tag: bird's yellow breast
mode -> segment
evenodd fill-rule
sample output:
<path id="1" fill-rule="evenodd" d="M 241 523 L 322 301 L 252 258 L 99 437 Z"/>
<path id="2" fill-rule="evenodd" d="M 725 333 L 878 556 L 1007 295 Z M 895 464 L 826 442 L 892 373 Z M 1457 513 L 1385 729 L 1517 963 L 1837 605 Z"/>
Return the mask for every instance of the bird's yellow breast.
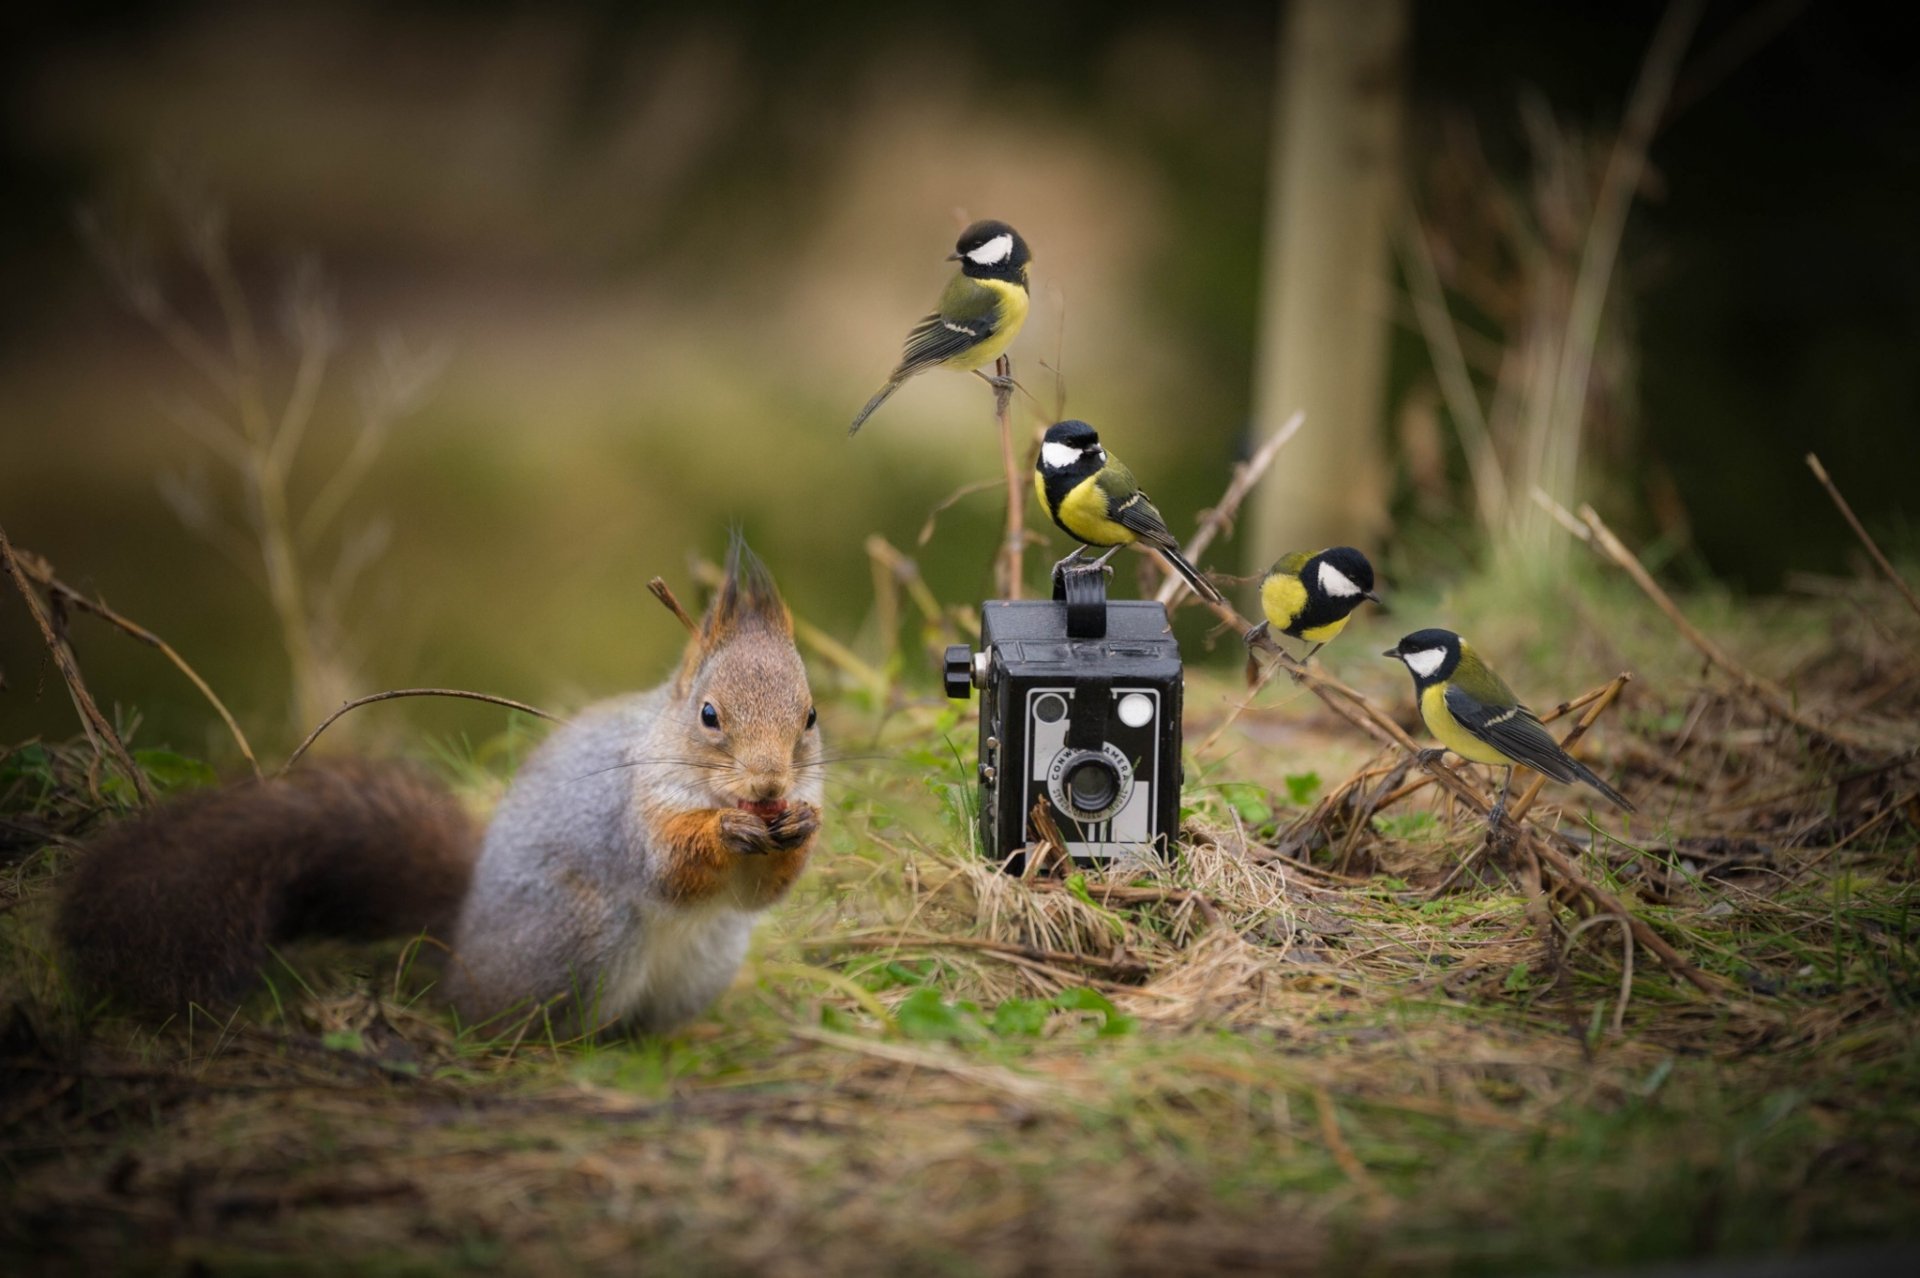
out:
<path id="1" fill-rule="evenodd" d="M 1513 761 L 1473 735 L 1456 719 L 1446 705 L 1444 684 L 1433 684 L 1424 689 L 1420 696 L 1420 707 L 1423 720 L 1431 733 L 1442 745 L 1469 761 L 1488 764 L 1511 765 Z"/>
<path id="2" fill-rule="evenodd" d="M 1301 637 L 1309 642 L 1324 643 L 1341 633 L 1350 618 L 1343 616 L 1335 620 L 1320 626 L 1306 628 L 1301 631 Z"/>
<path id="3" fill-rule="evenodd" d="M 1307 605 L 1308 594 L 1305 586 L 1297 576 L 1283 572 L 1275 572 L 1266 579 L 1261 588 L 1261 606 L 1264 614 L 1272 629 L 1284 632 L 1288 630 Z"/>
<path id="4" fill-rule="evenodd" d="M 1029 310 L 1029 296 L 1027 290 L 1015 284 L 993 279 L 980 279 L 973 282 L 995 293 L 997 300 L 994 332 L 984 340 L 949 358 L 946 362 L 948 367 L 962 371 L 975 370 L 991 364 L 1007 350 L 1023 325 Z"/>
<path id="5" fill-rule="evenodd" d="M 1138 540 L 1136 533 L 1108 517 L 1108 503 L 1105 493 L 1099 488 L 1097 471 L 1070 489 L 1052 511 L 1054 519 L 1070 534 L 1088 545 L 1107 547 L 1132 544 Z M 1046 500 L 1043 482 L 1036 474 L 1036 482 L 1044 505 Z"/>

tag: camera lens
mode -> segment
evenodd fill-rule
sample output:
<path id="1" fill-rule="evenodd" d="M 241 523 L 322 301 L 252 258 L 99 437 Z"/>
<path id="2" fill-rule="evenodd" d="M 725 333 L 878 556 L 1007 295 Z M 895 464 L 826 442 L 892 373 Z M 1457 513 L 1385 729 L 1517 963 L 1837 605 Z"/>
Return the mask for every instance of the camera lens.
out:
<path id="1" fill-rule="evenodd" d="M 1072 766 L 1065 776 L 1066 788 L 1073 807 L 1081 812 L 1094 813 L 1102 812 L 1111 805 L 1118 792 L 1119 778 L 1112 765 L 1105 758 L 1093 757 L 1081 761 Z"/>

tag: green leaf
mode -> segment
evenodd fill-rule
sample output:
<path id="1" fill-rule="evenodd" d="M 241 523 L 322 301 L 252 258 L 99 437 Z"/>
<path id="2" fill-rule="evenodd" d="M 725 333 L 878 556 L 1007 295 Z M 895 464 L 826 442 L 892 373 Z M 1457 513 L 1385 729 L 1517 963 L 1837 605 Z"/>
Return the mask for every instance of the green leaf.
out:
<path id="1" fill-rule="evenodd" d="M 165 793 L 183 789 L 212 786 L 218 782 L 218 776 L 214 769 L 203 761 L 185 756 L 163 748 L 146 748 L 133 751 L 132 756 L 137 765 L 146 772 L 158 791 Z"/>
<path id="2" fill-rule="evenodd" d="M 1322 785 L 1322 779 L 1316 771 L 1287 775 L 1283 779 L 1290 804 L 1297 807 L 1305 807 L 1312 803 Z"/>
<path id="3" fill-rule="evenodd" d="M 1526 962 L 1521 962 L 1510 969 L 1503 982 L 1503 989 L 1510 993 L 1524 992 L 1532 988 L 1532 983 L 1529 967 Z"/>
<path id="4" fill-rule="evenodd" d="M 362 1037 L 357 1031 L 345 1030 L 334 1030 L 326 1033 L 321 1041 L 327 1049 L 364 1054 L 367 1048 Z"/>
<path id="5" fill-rule="evenodd" d="M 1105 996 L 1093 989 L 1084 986 L 1062 990 L 1052 1000 L 1053 1006 L 1061 1010 L 1099 1013 L 1103 1017 L 1099 1032 L 1101 1036 L 1118 1036 L 1131 1032 L 1135 1026 L 1135 1019 L 1122 1013 Z"/>
<path id="6" fill-rule="evenodd" d="M 1053 1007 L 1048 1002 L 1034 999 L 1009 999 L 1000 1003 L 994 1010 L 990 1023 L 993 1032 L 1002 1037 L 1037 1037 L 1043 1030 Z"/>
<path id="7" fill-rule="evenodd" d="M 983 1037 L 983 1031 L 976 1021 L 962 1010 L 945 1002 L 937 990 L 923 987 L 910 994 L 895 1011 L 895 1021 L 902 1033 L 911 1039 L 956 1041 Z"/>

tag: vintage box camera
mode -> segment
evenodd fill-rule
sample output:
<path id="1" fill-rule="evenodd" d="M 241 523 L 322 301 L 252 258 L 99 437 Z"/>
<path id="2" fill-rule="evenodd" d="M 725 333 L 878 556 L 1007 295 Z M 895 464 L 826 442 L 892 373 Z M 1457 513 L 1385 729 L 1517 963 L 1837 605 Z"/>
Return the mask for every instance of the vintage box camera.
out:
<path id="1" fill-rule="evenodd" d="M 1021 850 L 1037 840 L 1033 811 L 1040 804 L 1051 816 L 1076 864 L 1090 865 L 1171 855 L 1178 828 L 1181 780 L 1182 662 L 1165 609 L 1154 601 L 1108 602 L 1104 571 L 1057 572 L 1052 601 L 986 601 L 981 608 L 981 651 L 958 645 L 947 649 L 945 679 L 948 696 L 964 700 L 971 687 L 980 689 L 978 829 L 983 852 L 1017 874 L 1025 867 Z"/>

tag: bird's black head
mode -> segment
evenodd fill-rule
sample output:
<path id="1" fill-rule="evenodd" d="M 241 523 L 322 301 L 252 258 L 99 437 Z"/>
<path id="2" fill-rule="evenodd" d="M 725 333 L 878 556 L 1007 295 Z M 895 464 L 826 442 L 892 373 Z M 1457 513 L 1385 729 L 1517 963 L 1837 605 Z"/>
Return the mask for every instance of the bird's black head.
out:
<path id="1" fill-rule="evenodd" d="M 1396 646 L 1381 655 L 1401 659 L 1411 672 L 1417 685 L 1422 686 L 1450 677 L 1459 664 L 1461 656 L 1461 639 L 1457 634 L 1443 629 L 1433 628 L 1414 632 L 1402 638 Z"/>
<path id="2" fill-rule="evenodd" d="M 1339 546 L 1324 550 L 1311 557 L 1301 577 L 1309 590 L 1333 600 L 1355 606 L 1362 599 L 1381 602 L 1374 592 L 1375 579 L 1372 566 L 1363 553 L 1353 547 Z"/>
<path id="3" fill-rule="evenodd" d="M 960 261 L 962 273 L 975 278 L 992 278 L 1024 283 L 1031 256 L 1026 242 L 1011 226 L 995 219 L 975 222 L 962 233 L 949 260 Z"/>
<path id="4" fill-rule="evenodd" d="M 1070 419 L 1058 422 L 1049 427 L 1045 433 L 1036 465 L 1041 471 L 1051 474 L 1097 469 L 1105 463 L 1106 458 L 1097 433 L 1091 425 L 1083 421 Z"/>

